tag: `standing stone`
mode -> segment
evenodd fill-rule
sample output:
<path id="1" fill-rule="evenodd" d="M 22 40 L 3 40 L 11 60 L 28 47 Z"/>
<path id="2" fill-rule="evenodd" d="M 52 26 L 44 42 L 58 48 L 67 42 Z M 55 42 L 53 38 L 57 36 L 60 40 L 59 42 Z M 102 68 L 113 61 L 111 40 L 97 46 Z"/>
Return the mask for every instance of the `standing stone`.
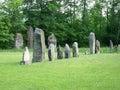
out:
<path id="1" fill-rule="evenodd" d="M 118 44 L 117 49 L 119 52 L 120 50 L 120 44 Z"/>
<path id="2" fill-rule="evenodd" d="M 48 50 L 48 55 L 49 61 L 53 61 L 54 60 L 55 52 L 55 48 L 54 44 L 50 44 Z"/>
<path id="3" fill-rule="evenodd" d="M 16 33 L 15 40 L 15 48 L 17 49 L 21 49 L 19 48 L 23 47 L 23 37 L 21 33 Z"/>
<path id="4" fill-rule="evenodd" d="M 113 43 L 111 39 L 110 41 L 110 52 L 114 51 L 113 50 Z"/>
<path id="5" fill-rule="evenodd" d="M 33 50 L 33 58 L 32 62 L 40 62 L 44 60 L 45 58 L 45 40 L 44 33 L 42 29 L 36 28 L 34 33 L 34 37 Z"/>
<path id="6" fill-rule="evenodd" d="M 94 54 L 95 52 L 95 35 L 92 31 L 89 36 L 89 42 L 90 50 L 90 54 Z"/>
<path id="7" fill-rule="evenodd" d="M 55 48 L 57 46 L 57 42 L 56 38 L 54 34 L 51 34 L 48 38 L 48 47 L 50 44 L 54 44 Z"/>
<path id="8" fill-rule="evenodd" d="M 21 65 L 26 64 L 30 64 L 31 63 L 30 60 L 30 56 L 29 51 L 27 47 L 25 47 L 22 60 L 20 63 Z"/>
<path id="9" fill-rule="evenodd" d="M 65 58 L 69 58 L 70 56 L 70 48 L 68 44 L 67 45 L 66 43 L 64 52 L 65 54 Z"/>
<path id="10" fill-rule="evenodd" d="M 27 44 L 28 48 L 33 48 L 33 29 L 30 25 L 27 32 Z"/>
<path id="11" fill-rule="evenodd" d="M 57 49 L 57 58 L 59 59 L 63 59 L 63 53 L 61 49 L 61 48 L 60 44 Z"/>
<path id="12" fill-rule="evenodd" d="M 95 53 L 98 54 L 100 53 L 100 42 L 97 40 L 96 39 L 95 46 Z"/>
<path id="13" fill-rule="evenodd" d="M 78 43 L 76 42 L 74 42 L 72 46 L 73 48 L 73 57 L 78 57 L 79 55 Z"/>

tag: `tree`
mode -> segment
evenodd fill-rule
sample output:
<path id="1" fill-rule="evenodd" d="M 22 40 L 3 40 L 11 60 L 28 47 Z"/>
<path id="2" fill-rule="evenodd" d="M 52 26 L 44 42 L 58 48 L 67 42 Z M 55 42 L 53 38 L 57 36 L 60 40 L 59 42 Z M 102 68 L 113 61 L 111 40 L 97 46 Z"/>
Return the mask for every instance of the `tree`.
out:
<path id="1" fill-rule="evenodd" d="M 25 26 L 23 21 L 22 6 L 22 1 L 16 0 L 6 0 L 5 2 L 1 3 L 0 4 L 0 22 L 1 20 L 0 25 L 0 31 L 1 29 L 0 36 L 0 40 L 1 44 L 0 48 L 10 48 L 14 46 L 13 43 L 14 45 L 14 37 L 15 33 L 19 32 L 21 33 L 25 30 Z"/>

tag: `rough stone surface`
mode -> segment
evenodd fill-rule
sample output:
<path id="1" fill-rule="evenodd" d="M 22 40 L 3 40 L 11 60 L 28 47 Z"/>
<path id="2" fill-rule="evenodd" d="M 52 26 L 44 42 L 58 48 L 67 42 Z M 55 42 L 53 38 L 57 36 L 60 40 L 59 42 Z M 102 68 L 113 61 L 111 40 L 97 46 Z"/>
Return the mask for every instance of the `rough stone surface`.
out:
<path id="1" fill-rule="evenodd" d="M 36 28 L 34 33 L 34 37 L 33 48 L 33 58 L 32 62 L 40 62 L 44 60 L 45 58 L 45 47 L 46 49 L 45 44 L 45 40 L 44 33 L 42 29 Z"/>
<path id="2" fill-rule="evenodd" d="M 78 57 L 79 55 L 78 43 L 76 42 L 74 42 L 72 46 L 73 48 L 73 57 Z"/>
<path id="3" fill-rule="evenodd" d="M 97 40 L 96 39 L 95 46 L 95 53 L 98 54 L 100 53 L 100 42 Z"/>
<path id="4" fill-rule="evenodd" d="M 70 56 L 70 48 L 68 44 L 66 44 L 65 47 L 64 51 L 65 55 L 65 58 L 69 58 Z"/>
<path id="5" fill-rule="evenodd" d="M 33 48 L 33 28 L 30 26 L 29 25 L 27 32 L 27 44 L 28 48 Z"/>
<path id="6" fill-rule="evenodd" d="M 111 39 L 110 42 L 110 50 L 112 53 L 114 46 L 113 48 L 113 43 Z"/>
<path id="7" fill-rule="evenodd" d="M 55 48 L 54 44 L 50 44 L 48 50 L 48 55 L 49 61 L 53 61 L 55 56 Z"/>
<path id="8" fill-rule="evenodd" d="M 29 51 L 27 47 L 26 46 L 23 53 L 23 57 L 21 63 L 20 61 L 21 66 L 23 64 L 30 64 L 31 63 L 30 60 L 30 56 Z"/>
<path id="9" fill-rule="evenodd" d="M 57 58 L 59 59 L 63 59 L 63 52 L 60 45 L 59 45 L 57 49 Z"/>
<path id="10" fill-rule="evenodd" d="M 48 47 L 50 44 L 54 44 L 55 48 L 57 46 L 57 42 L 56 38 L 54 34 L 51 34 L 48 38 Z"/>
<path id="11" fill-rule="evenodd" d="M 118 44 L 117 50 L 120 51 L 120 44 Z"/>
<path id="12" fill-rule="evenodd" d="M 21 33 L 16 33 L 15 40 L 15 45 L 14 45 L 16 49 L 21 49 L 19 48 L 23 47 L 23 37 Z"/>
<path id="13" fill-rule="evenodd" d="M 90 50 L 90 54 L 94 54 L 95 52 L 95 35 L 92 31 L 89 36 L 89 42 Z"/>

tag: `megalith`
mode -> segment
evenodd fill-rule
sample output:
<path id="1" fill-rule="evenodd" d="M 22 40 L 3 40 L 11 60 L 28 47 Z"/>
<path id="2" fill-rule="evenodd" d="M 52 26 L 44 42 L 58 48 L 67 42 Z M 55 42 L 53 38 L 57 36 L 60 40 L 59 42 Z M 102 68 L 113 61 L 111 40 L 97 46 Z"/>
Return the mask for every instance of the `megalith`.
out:
<path id="1" fill-rule="evenodd" d="M 111 39 L 110 41 L 110 52 L 114 51 L 113 50 L 113 43 Z"/>
<path id="2" fill-rule="evenodd" d="M 51 43 L 49 46 L 48 51 L 48 55 L 49 61 L 53 61 L 55 56 L 55 48 L 54 44 Z"/>
<path id="3" fill-rule="evenodd" d="M 92 31 L 89 35 L 89 44 L 90 50 L 90 54 L 95 54 L 95 35 Z"/>
<path id="4" fill-rule="evenodd" d="M 64 52 L 65 54 L 65 58 L 69 58 L 70 56 L 70 48 L 68 44 L 65 44 Z"/>
<path id="5" fill-rule="evenodd" d="M 30 60 L 30 56 L 29 51 L 27 47 L 25 47 L 23 54 L 22 61 L 19 63 L 22 65 L 26 64 L 30 64 L 31 63 Z"/>
<path id="6" fill-rule="evenodd" d="M 45 50 L 46 46 L 45 48 L 45 42 L 44 31 L 42 29 L 36 28 L 34 33 L 34 37 L 33 40 L 34 38 L 33 42 L 34 40 L 33 45 L 33 57 L 32 62 L 42 62 L 45 58 Z"/>
<path id="7" fill-rule="evenodd" d="M 57 49 L 57 58 L 59 59 L 63 59 L 63 52 L 60 45 L 59 45 Z"/>
<path id="8" fill-rule="evenodd" d="M 57 46 L 57 42 L 56 38 L 54 34 L 51 34 L 48 38 L 48 47 L 50 44 L 54 44 L 55 48 Z"/>
<path id="9" fill-rule="evenodd" d="M 76 42 L 74 42 L 72 46 L 73 50 L 73 57 L 78 57 L 79 55 L 78 43 Z"/>
<path id="10" fill-rule="evenodd" d="M 33 48 L 33 28 L 30 26 L 29 25 L 27 32 L 27 44 L 28 48 Z"/>
<path id="11" fill-rule="evenodd" d="M 19 48 L 23 47 L 23 37 L 21 33 L 16 33 L 15 38 L 14 42 L 15 41 L 14 47 L 15 46 L 16 49 L 21 49 Z"/>
<path id="12" fill-rule="evenodd" d="M 98 40 L 96 40 L 95 45 L 95 53 L 98 54 L 100 53 L 100 41 Z"/>

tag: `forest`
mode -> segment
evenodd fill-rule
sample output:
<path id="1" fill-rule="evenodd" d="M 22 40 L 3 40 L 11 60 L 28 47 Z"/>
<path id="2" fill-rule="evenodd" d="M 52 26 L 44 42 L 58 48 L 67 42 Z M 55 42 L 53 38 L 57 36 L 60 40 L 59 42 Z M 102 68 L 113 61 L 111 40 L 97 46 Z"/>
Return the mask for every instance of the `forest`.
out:
<path id="1" fill-rule="evenodd" d="M 4 2 L 0 2 L 0 47 L 1 49 L 14 48 L 14 37 L 16 33 L 22 33 L 24 40 L 24 46 L 26 46 L 27 42 L 27 30 L 29 26 L 31 26 L 35 29 L 36 27 L 39 28 L 43 29 L 45 33 L 46 45 L 47 43 L 47 39 L 49 35 L 53 33 L 56 37 L 57 39 L 57 43 L 63 46 L 67 43 L 71 45 L 74 41 L 78 42 L 80 48 L 81 47 L 87 47 L 88 45 L 88 37 L 90 32 L 94 32 L 96 36 L 96 38 L 100 41 L 102 46 L 108 46 L 109 44 L 109 40 L 113 41 L 114 45 L 116 45 L 120 44 L 120 0 L 5 0 Z"/>

